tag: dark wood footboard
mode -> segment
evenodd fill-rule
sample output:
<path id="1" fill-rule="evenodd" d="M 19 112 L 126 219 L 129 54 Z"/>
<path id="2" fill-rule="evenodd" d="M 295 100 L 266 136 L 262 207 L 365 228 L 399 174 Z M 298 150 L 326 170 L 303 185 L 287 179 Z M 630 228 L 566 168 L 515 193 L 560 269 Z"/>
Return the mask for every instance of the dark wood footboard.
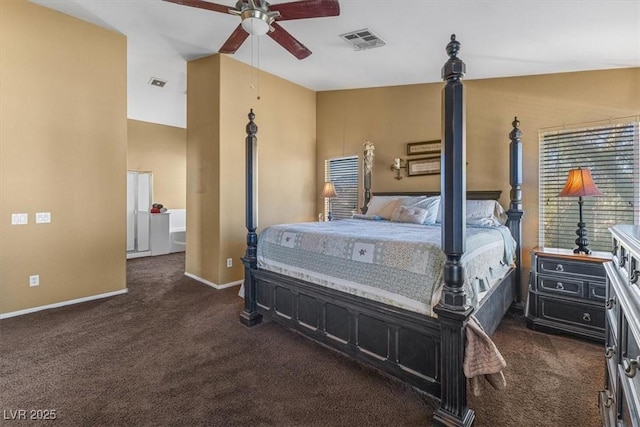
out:
<path id="1" fill-rule="evenodd" d="M 439 366 L 438 362 L 439 354 L 440 328 L 436 319 L 374 301 L 329 289 L 268 271 L 256 270 L 252 273 L 257 285 L 257 309 L 263 316 L 295 330 L 316 341 L 375 367 L 414 386 L 419 390 L 437 398 L 440 394 Z"/>

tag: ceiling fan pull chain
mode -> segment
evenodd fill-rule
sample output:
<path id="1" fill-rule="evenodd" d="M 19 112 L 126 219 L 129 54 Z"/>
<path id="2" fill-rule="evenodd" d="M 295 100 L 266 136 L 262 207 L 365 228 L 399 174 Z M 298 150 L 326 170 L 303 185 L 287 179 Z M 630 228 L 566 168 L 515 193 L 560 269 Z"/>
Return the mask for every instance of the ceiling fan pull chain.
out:
<path id="1" fill-rule="evenodd" d="M 260 37 L 258 37 L 257 46 L 257 100 L 261 100 L 260 93 Z"/>

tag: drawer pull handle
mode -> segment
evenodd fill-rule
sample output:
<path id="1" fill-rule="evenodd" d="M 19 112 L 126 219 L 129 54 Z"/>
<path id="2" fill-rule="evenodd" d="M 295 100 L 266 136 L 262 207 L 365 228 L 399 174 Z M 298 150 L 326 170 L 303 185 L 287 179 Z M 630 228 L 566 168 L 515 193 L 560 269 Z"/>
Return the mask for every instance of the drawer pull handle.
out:
<path id="1" fill-rule="evenodd" d="M 630 282 L 632 284 L 636 284 L 640 278 L 640 272 L 639 270 L 635 270 L 631 273 Z"/>
<path id="2" fill-rule="evenodd" d="M 614 347 L 607 347 L 605 350 L 605 356 L 607 359 L 611 359 L 615 354 L 616 348 Z"/>
<path id="3" fill-rule="evenodd" d="M 617 242 L 614 242 L 613 246 L 612 251 L 611 250 L 612 255 L 616 255 L 619 246 L 618 246 Z"/>
<path id="4" fill-rule="evenodd" d="M 562 264 L 558 264 L 556 267 L 556 271 L 561 272 L 565 271 L 564 270 L 564 268 Z"/>
<path id="5" fill-rule="evenodd" d="M 612 297 L 613 298 L 608 299 L 605 304 L 606 309 L 613 309 L 613 308 L 615 305 L 616 299 Z"/>
<path id="6" fill-rule="evenodd" d="M 607 395 L 605 400 L 604 403 L 603 403 L 606 408 L 610 408 L 613 403 L 613 398 L 611 392 L 607 390 Z"/>
<path id="7" fill-rule="evenodd" d="M 637 368 L 639 361 L 640 357 L 635 359 L 629 359 L 625 357 L 624 356 L 622 362 L 625 375 L 630 378 L 634 378 L 637 372 Z"/>
<path id="8" fill-rule="evenodd" d="M 560 290 L 564 290 L 565 289 L 562 282 L 557 282 L 556 289 Z"/>
<path id="9" fill-rule="evenodd" d="M 582 318 L 583 320 L 583 321 L 587 322 L 591 322 L 591 318 L 590 313 L 584 313 Z"/>
<path id="10" fill-rule="evenodd" d="M 626 255 L 621 255 L 619 261 L 619 265 L 620 267 L 624 267 L 628 258 L 628 256 Z"/>

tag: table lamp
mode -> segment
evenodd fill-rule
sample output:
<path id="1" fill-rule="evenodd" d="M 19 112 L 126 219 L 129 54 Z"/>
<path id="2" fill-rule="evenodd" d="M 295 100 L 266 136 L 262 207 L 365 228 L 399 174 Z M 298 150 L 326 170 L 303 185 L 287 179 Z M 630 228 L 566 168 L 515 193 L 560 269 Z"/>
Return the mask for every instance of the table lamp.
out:
<path id="1" fill-rule="evenodd" d="M 597 187 L 593 180 L 589 168 L 578 168 L 569 170 L 568 177 L 564 187 L 558 195 L 560 197 L 579 197 L 579 217 L 578 228 L 576 231 L 578 238 L 574 241 L 577 245 L 573 252 L 577 254 L 581 253 L 590 254 L 591 252 L 588 248 L 587 232 L 583 220 L 583 197 L 592 196 L 605 196 Z"/>
<path id="2" fill-rule="evenodd" d="M 332 182 L 325 182 L 320 195 L 321 197 L 330 199 L 329 200 L 329 209 L 327 217 L 328 222 L 329 220 L 330 222 L 333 218 L 331 210 L 331 198 L 337 197 L 338 195 L 336 192 L 334 185 Z"/>

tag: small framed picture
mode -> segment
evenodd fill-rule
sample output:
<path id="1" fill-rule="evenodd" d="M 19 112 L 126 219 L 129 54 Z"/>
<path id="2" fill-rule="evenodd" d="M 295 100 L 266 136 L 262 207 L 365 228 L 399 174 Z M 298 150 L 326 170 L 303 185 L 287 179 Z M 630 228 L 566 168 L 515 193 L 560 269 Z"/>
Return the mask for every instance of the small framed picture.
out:
<path id="1" fill-rule="evenodd" d="M 407 155 L 427 154 L 434 153 L 441 153 L 441 140 L 435 140 L 433 141 L 419 142 L 411 143 L 407 143 Z"/>
<path id="2" fill-rule="evenodd" d="M 416 159 L 407 159 L 407 176 L 415 176 L 436 174 L 440 174 L 441 170 L 441 159 L 440 155 L 435 157 L 431 157 Z"/>

